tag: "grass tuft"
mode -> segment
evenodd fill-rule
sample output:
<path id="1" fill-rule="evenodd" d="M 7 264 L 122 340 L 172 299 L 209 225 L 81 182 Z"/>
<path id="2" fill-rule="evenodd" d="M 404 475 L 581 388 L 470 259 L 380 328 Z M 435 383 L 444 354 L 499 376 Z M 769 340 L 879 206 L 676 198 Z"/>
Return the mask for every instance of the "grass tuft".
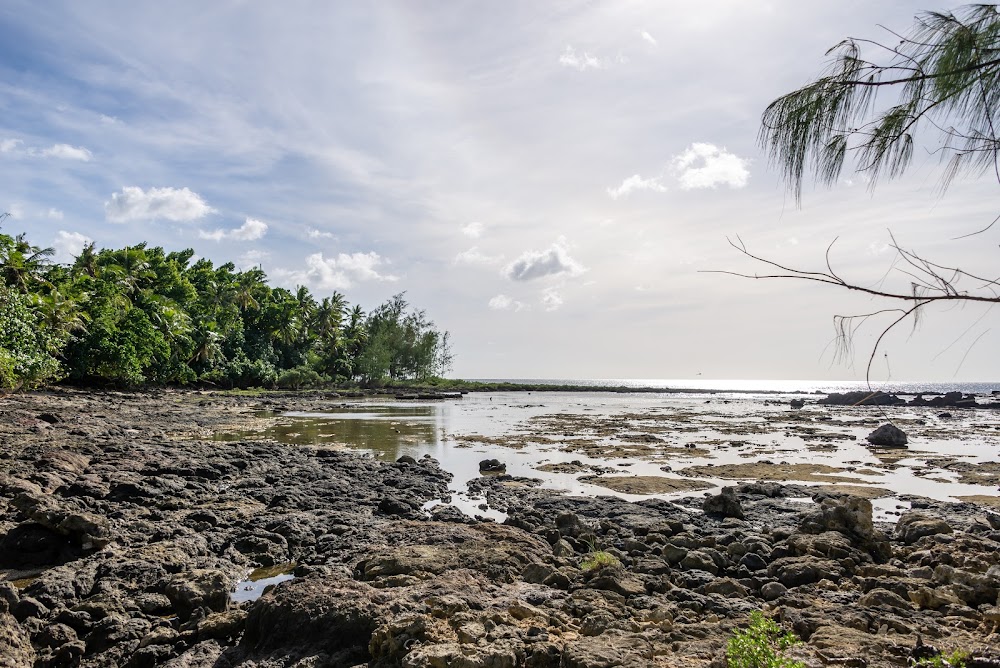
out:
<path id="1" fill-rule="evenodd" d="M 581 569 L 585 571 L 595 570 L 601 568 L 620 565 L 621 563 L 617 557 L 603 550 L 591 551 L 581 562 Z"/>

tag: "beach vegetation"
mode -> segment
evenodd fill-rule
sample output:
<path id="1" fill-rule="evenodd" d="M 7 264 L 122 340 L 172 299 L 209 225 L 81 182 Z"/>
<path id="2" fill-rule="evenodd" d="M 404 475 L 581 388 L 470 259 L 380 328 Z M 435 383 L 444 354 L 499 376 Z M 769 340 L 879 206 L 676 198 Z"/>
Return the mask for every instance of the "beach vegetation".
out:
<path id="1" fill-rule="evenodd" d="M 783 630 L 776 622 L 759 611 L 755 611 L 750 614 L 748 628 L 736 630 L 728 641 L 726 649 L 727 668 L 804 668 L 806 664 L 782 656 L 785 650 L 801 642 L 793 633 Z"/>
<path id="2" fill-rule="evenodd" d="M 586 571 L 591 571 L 607 567 L 620 566 L 621 562 L 618 558 L 609 552 L 597 548 L 593 542 L 588 542 L 590 549 L 588 553 L 582 559 L 580 565 L 581 570 Z"/>
<path id="3" fill-rule="evenodd" d="M 174 252 L 141 244 L 113 250 L 88 243 L 70 263 L 54 263 L 51 249 L 33 246 L 24 234 L 13 236 L 0 232 L 0 389 L 28 388 L 62 379 L 77 384 L 123 386 L 202 384 L 226 389 L 248 387 L 298 389 L 333 385 L 380 386 L 398 381 L 421 382 L 447 373 L 451 362 L 447 332 L 440 331 L 424 311 L 411 307 L 401 292 L 368 313 L 338 292 L 316 298 L 305 285 L 290 289 L 271 286 L 261 268 L 239 271 L 231 262 L 216 266 L 209 258 L 195 260 L 193 249 Z"/>
<path id="4" fill-rule="evenodd" d="M 947 654 L 941 653 L 931 657 L 925 657 L 917 660 L 914 664 L 916 666 L 925 666 L 929 668 L 964 668 L 972 657 L 971 653 L 965 650 L 957 649 L 952 652 Z"/>

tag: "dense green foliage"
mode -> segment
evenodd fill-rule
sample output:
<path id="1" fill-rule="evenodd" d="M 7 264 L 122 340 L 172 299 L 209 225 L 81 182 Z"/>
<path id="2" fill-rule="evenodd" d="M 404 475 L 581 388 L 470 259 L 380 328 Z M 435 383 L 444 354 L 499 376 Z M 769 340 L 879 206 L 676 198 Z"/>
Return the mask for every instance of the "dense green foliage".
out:
<path id="1" fill-rule="evenodd" d="M 425 380 L 444 373 L 450 365 L 447 334 L 439 332 L 423 311 L 411 309 L 401 293 L 368 314 L 336 292 L 317 301 L 304 286 L 294 292 L 269 286 L 263 270 L 237 271 L 231 262 L 217 267 L 207 258 L 192 263 L 193 250 L 170 253 L 141 245 L 115 250 L 86 246 L 70 266 L 50 263 L 51 250 L 34 247 L 21 235 L 14 237 L 0 233 L 0 390 L 29 387 L 64 377 L 73 382 L 120 385 L 205 383 L 223 387 L 283 387 L 292 389 L 358 382 L 371 386 L 399 380 Z"/>
<path id="2" fill-rule="evenodd" d="M 60 373 L 60 365 L 53 355 L 54 343 L 39 324 L 27 297 L 6 286 L 0 286 L 0 389 L 30 388 L 58 377 Z"/>
<path id="3" fill-rule="evenodd" d="M 783 631 L 773 620 L 765 616 L 759 611 L 750 613 L 748 629 L 736 631 L 728 642 L 726 652 L 727 668 L 804 668 L 804 664 L 784 657 L 781 653 L 786 649 L 800 642 L 792 633 Z"/>

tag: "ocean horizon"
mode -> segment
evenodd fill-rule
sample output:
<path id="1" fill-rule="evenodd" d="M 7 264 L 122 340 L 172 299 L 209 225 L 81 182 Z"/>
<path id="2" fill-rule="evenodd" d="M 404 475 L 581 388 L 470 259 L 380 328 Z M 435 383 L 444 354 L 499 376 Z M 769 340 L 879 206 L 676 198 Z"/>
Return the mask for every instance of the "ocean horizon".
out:
<path id="1" fill-rule="evenodd" d="M 750 393 L 757 392 L 776 393 L 828 393 L 872 390 L 895 394 L 911 395 L 922 393 L 941 393 L 957 391 L 969 394 L 989 394 L 995 390 L 1000 391 L 1000 381 L 861 381 L 799 380 L 773 379 L 656 379 L 592 378 L 575 379 L 567 378 L 468 378 L 469 381 L 482 382 L 549 385 L 565 385 L 632 388 L 646 390 L 652 389 L 710 391 Z"/>

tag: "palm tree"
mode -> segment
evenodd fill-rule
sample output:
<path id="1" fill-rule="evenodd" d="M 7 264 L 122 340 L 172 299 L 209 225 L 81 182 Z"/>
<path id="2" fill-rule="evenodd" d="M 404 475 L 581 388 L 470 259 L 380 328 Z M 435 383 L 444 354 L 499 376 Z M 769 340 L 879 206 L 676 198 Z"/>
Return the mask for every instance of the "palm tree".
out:
<path id="1" fill-rule="evenodd" d="M 238 274 L 235 281 L 234 294 L 234 301 L 240 307 L 243 312 L 251 309 L 258 310 L 260 305 L 256 295 L 261 292 L 261 288 L 265 286 L 266 274 L 259 268 L 255 268 Z"/>
<path id="2" fill-rule="evenodd" d="M 211 367 L 218 359 L 222 358 L 221 342 L 225 338 L 215 330 L 215 322 L 205 322 L 193 328 L 191 334 L 193 345 L 193 352 L 189 359 L 188 364 L 200 363 Z"/>
<path id="3" fill-rule="evenodd" d="M 41 248 L 34 246 L 27 242 L 25 233 L 21 233 L 16 238 L 5 237 L 11 241 L 7 243 L 0 244 L 0 274 L 6 284 L 17 289 L 23 293 L 29 292 L 29 288 L 32 284 L 45 282 L 41 277 L 42 271 L 48 263 L 48 258 L 54 254 L 54 248 Z"/>
<path id="4" fill-rule="evenodd" d="M 313 331 L 321 340 L 335 340 L 340 335 L 347 306 L 346 299 L 342 293 L 334 292 L 331 297 L 325 297 L 315 311 L 313 319 Z"/>
<path id="5" fill-rule="evenodd" d="M 92 278 L 96 277 L 98 269 L 98 255 L 95 251 L 95 242 L 90 242 L 83 247 L 80 253 L 75 259 L 72 272 L 75 276 L 81 273 L 88 275 Z"/>
<path id="6" fill-rule="evenodd" d="M 72 334 L 86 332 L 90 317 L 85 310 L 81 299 L 66 294 L 53 287 L 48 293 L 35 295 L 35 303 L 41 318 L 42 323 L 52 334 L 52 341 L 60 347 Z"/>
<path id="7" fill-rule="evenodd" d="M 99 277 L 116 285 L 130 301 L 134 301 L 136 294 L 142 291 L 147 283 L 155 277 L 147 257 L 144 243 L 134 247 L 127 247 L 121 250 L 99 254 L 100 268 L 98 272 Z"/>
<path id="8" fill-rule="evenodd" d="M 295 298 L 298 306 L 301 322 L 306 323 L 311 321 L 316 311 L 317 305 L 314 299 L 305 286 L 298 286 L 296 291 Z"/>

